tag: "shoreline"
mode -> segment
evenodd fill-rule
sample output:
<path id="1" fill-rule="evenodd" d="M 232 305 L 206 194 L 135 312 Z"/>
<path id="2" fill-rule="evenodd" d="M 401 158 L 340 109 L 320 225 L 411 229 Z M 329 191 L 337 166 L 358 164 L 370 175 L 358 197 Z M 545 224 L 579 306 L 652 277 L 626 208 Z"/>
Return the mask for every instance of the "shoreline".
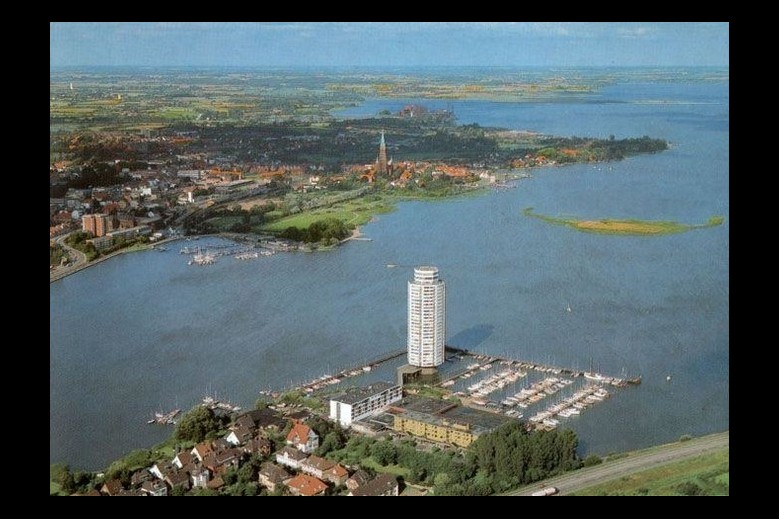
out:
<path id="1" fill-rule="evenodd" d="M 440 201 L 465 196 L 477 196 L 495 189 L 496 184 L 480 184 L 459 192 L 439 197 L 419 196 L 397 193 L 392 193 L 388 202 L 392 207 L 391 211 L 396 210 L 396 204 L 400 202 L 419 201 Z M 193 237 L 191 236 L 178 236 L 165 239 L 143 247 L 122 249 L 64 272 L 56 272 L 50 276 L 50 284 L 104 261 L 122 254 L 149 250 L 161 244 Z M 333 245 L 318 247 L 312 249 L 308 248 L 302 243 L 298 243 L 298 250 L 309 252 L 332 250 L 350 241 L 372 241 L 372 238 L 363 236 L 360 225 L 356 225 L 349 236 Z M 533 178 L 530 173 L 523 170 L 542 169 L 575 165 L 576 163 L 569 164 L 548 164 L 531 168 L 511 168 L 504 171 L 513 177 L 501 181 L 499 185 L 509 185 L 525 178 Z M 215 236 L 234 241 L 255 241 L 257 236 L 250 233 L 208 233 L 210 234 L 194 235 L 200 237 Z M 368 224 L 377 221 L 377 214 L 372 214 Z"/>
<path id="2" fill-rule="evenodd" d="M 63 272 L 55 272 L 50 275 L 50 284 L 102 262 L 120 255 L 130 253 L 143 251 L 152 249 L 159 245 L 183 239 L 186 237 L 181 236 L 165 239 L 151 244 L 147 244 L 143 247 L 131 247 L 126 249 L 122 249 L 100 257 L 81 265 Z"/>

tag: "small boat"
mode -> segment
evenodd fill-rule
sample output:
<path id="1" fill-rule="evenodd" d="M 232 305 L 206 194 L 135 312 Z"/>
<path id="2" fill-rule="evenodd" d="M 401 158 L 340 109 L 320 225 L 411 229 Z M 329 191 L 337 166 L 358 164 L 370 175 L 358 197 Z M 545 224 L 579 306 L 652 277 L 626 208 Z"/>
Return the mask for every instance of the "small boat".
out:
<path id="1" fill-rule="evenodd" d="M 147 421 L 147 424 L 153 424 L 157 421 L 155 419 L 151 419 Z"/>
<path id="2" fill-rule="evenodd" d="M 566 309 L 568 313 L 572 312 L 572 310 L 570 304 L 568 304 Z"/>
<path id="3" fill-rule="evenodd" d="M 386 268 L 394 268 L 398 266 L 395 264 L 386 264 Z"/>
<path id="4" fill-rule="evenodd" d="M 672 378 L 669 374 L 666 378 L 666 381 L 671 381 L 671 377 Z"/>

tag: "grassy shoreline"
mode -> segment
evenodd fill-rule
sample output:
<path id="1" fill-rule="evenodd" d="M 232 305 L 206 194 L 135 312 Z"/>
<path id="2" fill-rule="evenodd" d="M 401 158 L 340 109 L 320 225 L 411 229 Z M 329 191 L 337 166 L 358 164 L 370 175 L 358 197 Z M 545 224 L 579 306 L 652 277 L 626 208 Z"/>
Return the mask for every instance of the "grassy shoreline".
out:
<path id="1" fill-rule="evenodd" d="M 342 202 L 335 203 L 329 206 L 312 209 L 277 219 L 263 225 L 262 230 L 269 232 L 280 232 L 289 227 L 306 228 L 312 223 L 327 217 L 334 217 L 340 219 L 350 227 L 358 228 L 372 221 L 378 215 L 391 213 L 396 209 L 398 203 L 409 201 L 428 201 L 447 200 L 484 192 L 484 188 L 478 187 L 451 193 L 440 194 L 412 193 L 379 193 L 357 198 Z"/>
<path id="2" fill-rule="evenodd" d="M 580 496 L 615 495 L 729 495 L 729 446 L 715 452 L 676 462 L 659 467 L 651 468 L 622 478 L 592 486 L 571 494 Z"/>

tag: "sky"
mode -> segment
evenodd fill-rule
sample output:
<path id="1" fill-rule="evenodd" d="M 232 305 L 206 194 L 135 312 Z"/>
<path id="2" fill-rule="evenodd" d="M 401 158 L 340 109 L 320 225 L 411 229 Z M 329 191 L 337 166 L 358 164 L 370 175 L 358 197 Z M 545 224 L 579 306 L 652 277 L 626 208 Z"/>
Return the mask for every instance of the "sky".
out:
<path id="1" fill-rule="evenodd" d="M 729 66 L 729 24 L 725 22 L 601 22 L 206 22 L 50 22 L 50 63 L 51 67 L 116 65 L 129 66 L 227 66 L 260 67 L 332 66 L 336 67 L 461 66 Z"/>

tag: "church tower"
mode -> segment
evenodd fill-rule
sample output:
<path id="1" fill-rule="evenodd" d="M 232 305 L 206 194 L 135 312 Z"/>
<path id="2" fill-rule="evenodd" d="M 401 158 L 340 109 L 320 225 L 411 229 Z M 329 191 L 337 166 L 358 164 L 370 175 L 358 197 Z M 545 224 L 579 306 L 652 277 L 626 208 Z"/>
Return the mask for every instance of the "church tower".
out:
<path id="1" fill-rule="evenodd" d="M 376 163 L 376 170 L 377 174 L 382 175 L 387 175 L 389 172 L 384 132 L 382 129 L 379 150 L 379 152 Z"/>

